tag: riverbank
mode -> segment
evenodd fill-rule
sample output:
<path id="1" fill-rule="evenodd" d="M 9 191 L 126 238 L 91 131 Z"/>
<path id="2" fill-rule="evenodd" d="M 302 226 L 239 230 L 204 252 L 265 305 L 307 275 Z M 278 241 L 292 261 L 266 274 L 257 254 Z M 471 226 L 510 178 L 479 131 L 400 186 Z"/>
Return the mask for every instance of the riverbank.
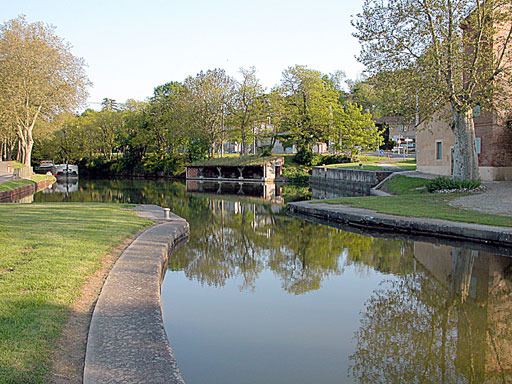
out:
<path id="1" fill-rule="evenodd" d="M 394 196 L 379 196 L 348 198 L 292 203 L 288 204 L 288 209 L 291 214 L 325 220 L 329 222 L 392 233 L 402 233 L 484 243 L 494 242 L 496 246 L 512 247 L 512 183 L 495 182 L 486 184 L 487 190 L 478 194 L 438 194 L 416 193 Z"/>
<path id="2" fill-rule="evenodd" d="M 94 310 L 88 335 L 83 381 L 85 384 L 115 382 L 140 383 L 169 383 L 184 384 L 180 373 L 165 331 L 162 316 L 160 295 L 161 285 L 167 266 L 169 255 L 180 242 L 189 236 L 189 226 L 187 221 L 169 212 L 166 219 L 163 208 L 153 205 L 142 205 L 135 208 L 137 215 L 158 222 L 138 236 L 123 253 L 112 269 L 104 285 Z"/>
<path id="3" fill-rule="evenodd" d="M 102 282 L 102 275 L 94 275 L 95 271 L 101 270 L 108 261 L 114 259 L 111 254 L 122 241 L 151 223 L 127 210 L 128 205 L 84 204 L 63 204 L 48 203 L 27 205 L 15 204 L 0 205 L 0 242 L 3 246 L 0 255 L 0 335 L 0 376 L 4 382 L 59 382 L 48 378 L 52 363 L 55 359 L 56 345 L 69 319 L 88 323 L 87 318 L 95 298 L 87 305 L 78 305 L 85 282 L 95 278 Z M 73 382 L 66 378 L 74 368 L 65 362 L 60 373 L 61 382 Z M 86 352 L 81 346 L 69 342 L 74 353 Z"/>
<path id="4" fill-rule="evenodd" d="M 32 195 L 39 191 L 43 190 L 55 183 L 56 179 L 54 176 L 42 175 L 33 174 L 29 179 L 4 180 L 0 182 L 0 203 L 11 202 L 16 202 L 24 197 Z"/>

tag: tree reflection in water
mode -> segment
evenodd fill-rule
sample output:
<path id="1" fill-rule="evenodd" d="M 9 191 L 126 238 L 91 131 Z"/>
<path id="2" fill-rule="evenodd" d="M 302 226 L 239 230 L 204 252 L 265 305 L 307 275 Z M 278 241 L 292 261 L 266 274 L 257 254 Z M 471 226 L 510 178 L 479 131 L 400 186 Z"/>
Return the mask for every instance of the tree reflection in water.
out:
<path id="1" fill-rule="evenodd" d="M 412 243 L 371 238 L 287 217 L 281 207 L 252 203 L 243 203 L 238 200 L 210 199 L 204 200 L 208 207 L 209 213 L 190 218 L 191 236 L 188 245 L 174 254 L 169 266 L 173 270 L 183 270 L 188 277 L 213 286 L 223 286 L 229 278 L 240 277 L 243 282 L 240 289 L 252 288 L 259 274 L 265 269 L 271 269 L 279 278 L 285 291 L 295 294 L 300 294 L 320 288 L 322 281 L 332 275 L 342 274 L 345 265 L 357 265 L 362 273 L 371 268 L 386 272 L 404 273 L 412 268 Z"/>
<path id="2" fill-rule="evenodd" d="M 506 383 L 512 380 L 511 330 L 509 320 L 512 314 L 511 283 L 508 275 L 511 262 L 509 258 L 460 248 L 441 247 L 445 257 L 433 262 L 432 257 L 434 245 L 417 243 L 415 256 L 420 263 L 415 272 L 403 275 L 397 280 L 388 280 L 367 302 L 361 318 L 361 325 L 355 336 L 357 344 L 356 350 L 350 358 L 352 362 L 351 373 L 361 383 Z"/>
<path id="3" fill-rule="evenodd" d="M 390 278 L 369 298 L 361 315 L 360 326 L 355 335 L 355 350 L 350 357 L 351 363 L 350 373 L 359 383 L 503 383 L 512 382 L 512 339 L 510 323 L 512 313 L 511 258 L 486 253 L 410 241 L 400 241 L 367 237 L 287 217 L 283 208 L 254 198 L 207 196 L 186 193 L 185 184 L 169 181 L 105 180 L 84 182 L 80 181 L 76 192 L 65 194 L 35 194 L 35 201 L 83 201 L 155 204 L 169 208 L 189 221 L 191 228 L 190 243 L 174 254 L 170 261 L 171 270 L 183 270 L 187 277 L 212 286 L 223 286 L 228 279 L 240 278 L 242 290 L 253 289 L 261 271 L 271 270 L 279 279 L 285 292 L 296 295 L 319 289 L 325 279 L 342 274 L 346 267 L 356 268 L 362 276 L 374 270 L 390 274 Z"/>

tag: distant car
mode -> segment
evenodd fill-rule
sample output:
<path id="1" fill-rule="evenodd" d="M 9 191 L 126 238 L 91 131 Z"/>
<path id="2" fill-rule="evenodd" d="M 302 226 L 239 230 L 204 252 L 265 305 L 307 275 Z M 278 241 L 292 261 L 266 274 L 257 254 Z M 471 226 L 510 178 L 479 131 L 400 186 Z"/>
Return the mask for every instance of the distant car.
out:
<path id="1" fill-rule="evenodd" d="M 392 150 L 392 152 L 399 152 L 399 147 L 393 147 Z"/>

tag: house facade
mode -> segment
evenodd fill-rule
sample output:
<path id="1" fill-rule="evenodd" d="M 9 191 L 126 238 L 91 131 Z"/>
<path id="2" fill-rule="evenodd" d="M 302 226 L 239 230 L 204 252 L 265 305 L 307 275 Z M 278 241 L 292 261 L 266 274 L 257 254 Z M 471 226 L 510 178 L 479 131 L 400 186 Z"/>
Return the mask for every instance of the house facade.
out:
<path id="1" fill-rule="evenodd" d="M 409 145 L 409 151 L 415 148 L 417 132 L 415 122 L 400 116 L 383 116 L 375 121 L 377 127 L 385 129 L 384 138 L 385 143 L 393 141 L 401 146 Z"/>
<path id="2" fill-rule="evenodd" d="M 497 113 L 483 111 L 478 107 L 473 110 L 477 152 L 478 156 L 480 176 L 483 180 L 494 180 L 499 181 L 512 180 L 512 129 L 508 128 L 508 123 L 500 118 Z M 453 169 L 453 158 L 454 136 L 447 119 L 438 114 L 433 120 L 419 125 L 417 136 L 417 171 L 448 176 L 452 175 Z"/>

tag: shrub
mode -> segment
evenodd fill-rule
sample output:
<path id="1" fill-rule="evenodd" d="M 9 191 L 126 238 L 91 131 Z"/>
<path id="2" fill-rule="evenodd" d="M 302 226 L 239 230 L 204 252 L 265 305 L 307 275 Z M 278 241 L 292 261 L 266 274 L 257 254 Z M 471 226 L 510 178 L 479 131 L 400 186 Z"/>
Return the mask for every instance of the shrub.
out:
<path id="1" fill-rule="evenodd" d="M 300 167 L 285 167 L 283 170 L 283 176 L 287 178 L 289 183 L 296 184 L 303 184 L 308 182 L 309 180 L 310 175 L 307 169 Z"/>
<path id="2" fill-rule="evenodd" d="M 323 155 L 322 158 L 320 165 L 321 164 L 327 165 L 332 164 L 350 163 L 352 159 L 348 156 L 344 155 Z"/>
<path id="3" fill-rule="evenodd" d="M 313 158 L 313 152 L 304 147 L 301 147 L 295 155 L 294 157 L 294 161 L 298 164 L 309 166 L 310 166 Z"/>
<path id="4" fill-rule="evenodd" d="M 478 188 L 481 184 L 481 180 L 458 180 L 443 176 L 439 176 L 427 183 L 426 187 L 429 192 L 433 192 L 441 190 L 472 190 Z"/>

